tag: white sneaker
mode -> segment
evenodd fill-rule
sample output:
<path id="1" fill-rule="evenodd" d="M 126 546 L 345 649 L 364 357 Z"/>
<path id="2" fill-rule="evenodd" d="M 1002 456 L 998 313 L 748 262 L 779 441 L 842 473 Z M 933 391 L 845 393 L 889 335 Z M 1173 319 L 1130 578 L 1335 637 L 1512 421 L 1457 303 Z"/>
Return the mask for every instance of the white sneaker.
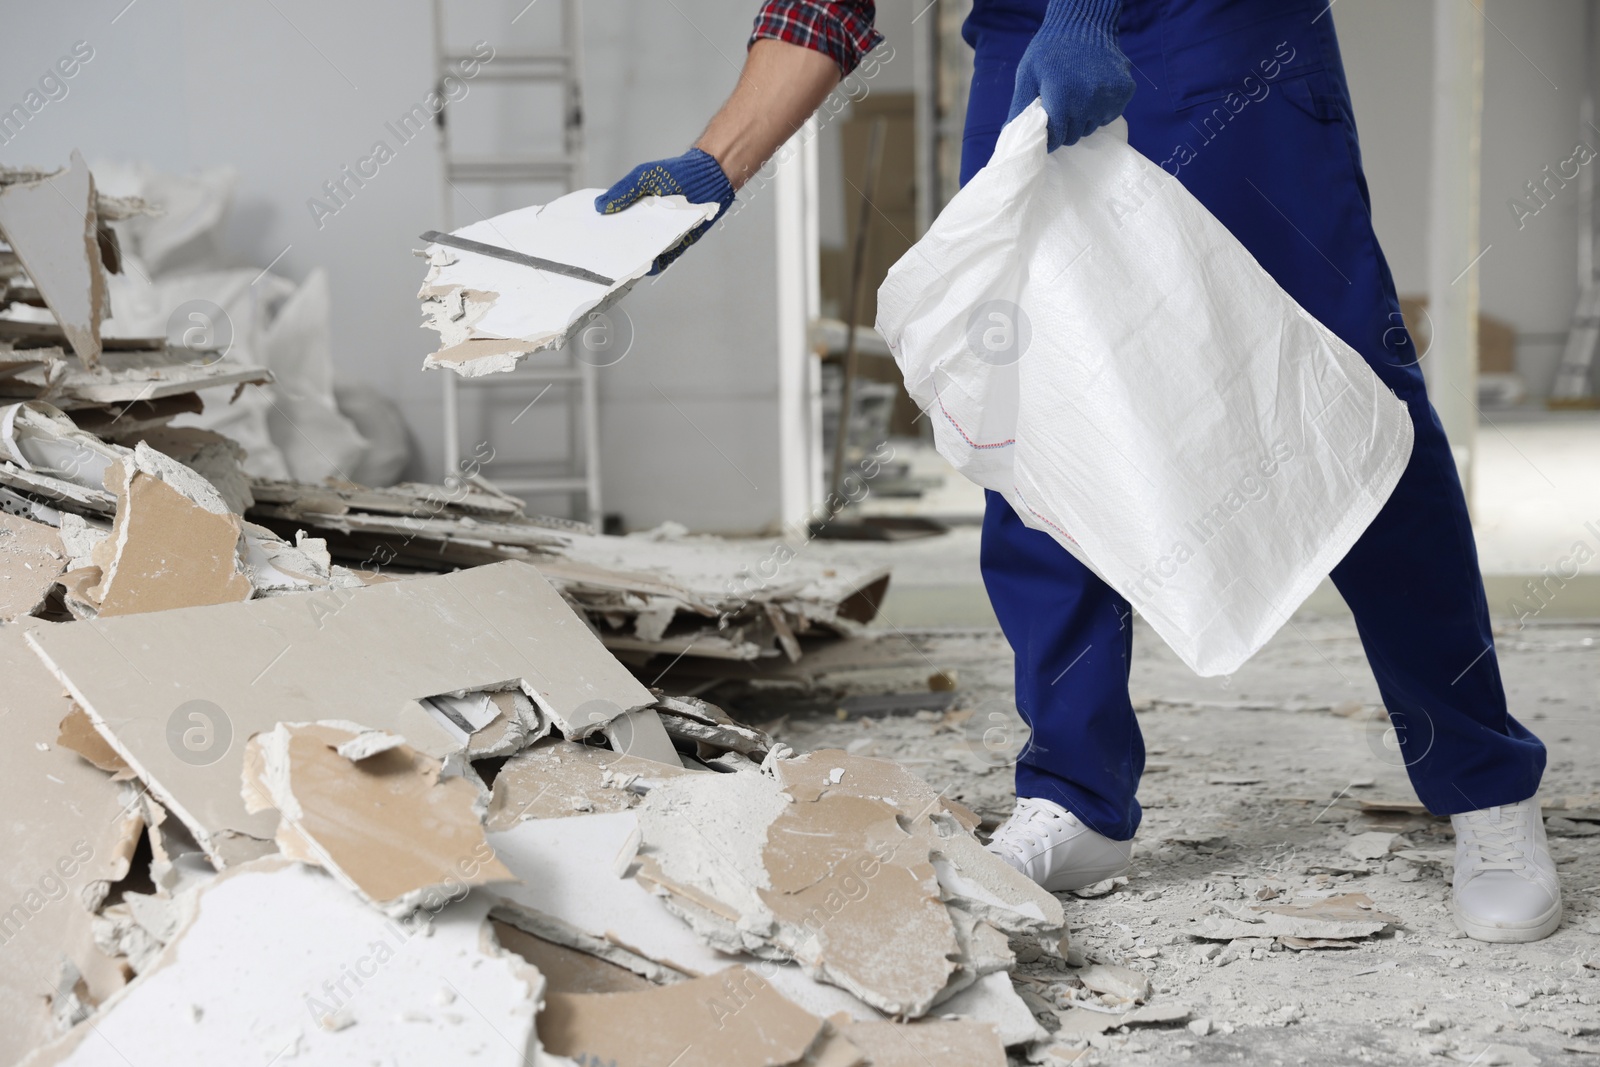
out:
<path id="1" fill-rule="evenodd" d="M 1013 815 L 998 828 L 987 848 L 1011 866 L 1050 892 L 1064 892 L 1082 888 L 1123 873 L 1129 865 L 1132 841 L 1114 841 L 1088 828 L 1073 814 L 1054 802 L 1040 798 L 1019 798 Z"/>
<path id="2" fill-rule="evenodd" d="M 1452 910 L 1459 926 L 1469 937 L 1486 942 L 1532 942 L 1546 937 L 1559 926 L 1562 915 L 1560 889 L 1536 798 L 1516 803 L 1451 816 L 1457 840 L 1453 887 Z"/>

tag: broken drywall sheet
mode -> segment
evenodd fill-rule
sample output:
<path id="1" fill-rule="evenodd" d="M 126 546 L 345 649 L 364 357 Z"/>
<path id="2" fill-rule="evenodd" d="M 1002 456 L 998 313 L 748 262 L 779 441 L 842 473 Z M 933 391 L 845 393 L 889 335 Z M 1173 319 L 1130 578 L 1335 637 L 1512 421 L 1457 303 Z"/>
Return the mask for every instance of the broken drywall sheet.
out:
<path id="1" fill-rule="evenodd" d="M 653 983 L 636 973 L 587 953 L 555 943 L 498 920 L 492 920 L 496 939 L 503 949 L 514 952 L 532 964 L 546 978 L 546 993 L 610 993 L 647 991 L 656 987 Z"/>
<path id="2" fill-rule="evenodd" d="M 992 1024 L 964 1019 L 956 1020 L 932 1019 L 909 1023 L 851 1021 L 837 1018 L 832 1020 L 841 1035 L 866 1056 L 872 1067 L 1006 1067 L 1005 1048 Z"/>
<path id="3" fill-rule="evenodd" d="M 671 906 L 715 947 L 798 960 L 817 978 L 835 984 L 885 1012 L 913 1017 L 926 1013 L 956 974 L 960 952 L 953 921 L 942 900 L 927 848 L 899 825 L 897 807 L 885 801 L 846 796 L 799 800 L 761 773 L 676 778 L 652 789 L 638 809 L 642 840 L 640 878 L 664 891 Z"/>
<path id="4" fill-rule="evenodd" d="M 548 738 L 516 754 L 504 763 L 494 781 L 486 825 L 492 830 L 506 830 L 527 819 L 550 819 L 589 813 L 617 812 L 633 807 L 652 782 L 694 772 L 603 748 Z"/>
<path id="5" fill-rule="evenodd" d="M 348 722 L 328 721 L 312 723 L 279 723 L 272 731 L 249 739 L 245 760 L 246 807 L 258 812 L 264 799 L 281 814 L 275 840 L 284 854 L 323 867 L 371 903 L 396 917 L 445 900 L 469 887 L 513 878 L 487 843 L 477 809 L 478 789 L 464 777 L 440 778 L 441 762 L 399 742 L 398 738 Z"/>
<path id="6" fill-rule="evenodd" d="M 490 891 L 513 907 L 509 918 L 497 911 L 497 916 L 545 939 L 595 955 L 659 981 L 715 973 L 734 962 L 706 946 L 645 887 L 622 874 L 632 857 L 639 826 L 633 812 L 622 812 L 513 821 L 508 829 L 488 833 L 490 845 L 518 881 Z"/>
<path id="7" fill-rule="evenodd" d="M 152 402 L 224 386 L 273 383 L 271 371 L 227 358 L 199 365 L 187 349 L 105 350 L 94 368 L 71 356 L 48 364 L 34 364 L 0 378 L 0 395 L 23 398 L 46 398 L 64 410 L 107 405 Z"/>
<path id="8" fill-rule="evenodd" d="M 38 180 L 0 185 L 0 233 L 21 261 L 38 292 L 55 315 L 74 350 L 86 367 L 95 368 L 101 352 L 100 327 L 106 312 L 106 288 L 99 242 L 94 179 L 79 152 L 73 151 L 68 168 Z"/>
<path id="9" fill-rule="evenodd" d="M 243 469 L 246 452 L 237 442 L 215 431 L 193 426 L 162 426 L 123 432 L 116 426 L 118 440 L 133 445 L 141 442 L 197 472 L 216 489 L 232 512 L 241 515 L 254 503 L 250 488 L 250 479 Z M 83 412 L 75 412 L 73 420 L 83 425 Z"/>
<path id="10" fill-rule="evenodd" d="M 69 1005 L 52 999 L 65 974 L 80 976 L 84 986 L 78 997 L 89 1008 L 115 991 L 123 981 L 115 965 L 94 946 L 91 909 L 101 902 L 110 884 L 126 877 L 143 822 L 135 784 L 115 782 L 57 741 L 59 725 L 73 708 L 59 685 L 25 643 L 21 625 L 0 630 L 0 721 L 4 721 L 7 741 L 0 779 L 0 809 L 10 814 L 0 822 L 0 887 L 7 908 L 0 920 L 0 1064 L 15 1064 L 31 1049 L 56 1035 L 53 1007 L 68 1009 Z M 77 1022 L 69 1009 L 62 1021 Z"/>
<path id="11" fill-rule="evenodd" d="M 88 599 L 96 604 L 98 618 L 245 601 L 255 593 L 250 580 L 241 570 L 239 551 L 241 533 L 240 520 L 201 477 L 141 444 L 138 453 L 127 457 L 107 473 L 107 488 L 115 492 L 118 501 L 111 536 L 94 547 L 90 557 L 103 576 L 98 584 L 85 590 Z M 221 512 L 205 507 L 188 494 L 219 506 Z M 151 457 L 160 457 L 160 465 L 150 464 Z"/>
<path id="12" fill-rule="evenodd" d="M 714 976 L 677 983 L 648 991 L 593 994 L 549 993 L 537 1023 L 540 1039 L 547 1051 L 585 1063 L 656 1064 L 678 1067 L 782 1067 L 798 1063 L 824 1039 L 824 1021 L 787 1000 L 756 972 L 737 966 Z"/>
<path id="13" fill-rule="evenodd" d="M 440 333 L 440 349 L 425 359 L 424 367 L 446 368 L 467 377 L 510 370 L 529 353 L 562 345 L 650 270 L 655 258 L 719 211 L 717 204 L 692 205 L 682 196 L 644 198 L 624 212 L 601 216 L 593 206 L 602 189 L 577 190 L 548 204 L 522 208 L 452 231 L 454 236 L 587 270 L 608 279 L 606 283 L 584 280 L 463 249 L 431 243 L 425 252 L 430 266 L 420 293 L 425 326 Z"/>
<path id="14" fill-rule="evenodd" d="M 68 557 L 57 528 L 0 511 L 0 623 L 8 624 L 32 614 L 42 606 L 57 578 L 66 568 Z"/>
<path id="15" fill-rule="evenodd" d="M 856 1019 L 877 1019 L 880 1013 L 843 990 L 814 981 L 798 966 L 721 953 L 706 945 L 645 886 L 625 874 L 638 841 L 638 825 L 634 812 L 533 819 L 489 835 L 490 843 L 519 881 L 489 890 L 500 899 L 494 916 L 528 933 L 593 956 L 660 983 L 713 974 L 742 964 L 760 968 L 760 973 L 789 1000 L 822 1017 L 842 1012 Z"/>
<path id="16" fill-rule="evenodd" d="M 639 879 L 665 893 L 665 901 L 714 947 L 798 960 L 813 977 L 839 986 L 884 1012 L 918 1017 L 990 974 L 1010 968 L 1012 957 L 1003 931 L 1032 938 L 1049 951 L 1058 952 L 1065 926 L 1059 902 L 1028 884 L 972 841 L 961 817 L 921 780 L 893 764 L 832 750 L 772 762 L 777 780 L 753 773 L 673 779 L 653 787 L 638 808 L 642 839 Z"/>
<path id="17" fill-rule="evenodd" d="M 369 907 L 323 872 L 270 857 L 223 875 L 201 890 L 195 914 L 145 973 L 102 1006 L 93 1027 L 81 1027 L 28 1061 L 31 1067 L 62 1064 L 86 1067 L 237 1061 L 243 1052 L 261 1062 L 449 1064 L 469 1060 L 484 1067 L 542 1062 L 533 1019 L 543 996 L 543 978 L 525 960 L 498 947 L 485 917 L 485 904 L 471 897 L 441 909 L 427 925 L 405 926 Z"/>
<path id="18" fill-rule="evenodd" d="M 1043 1039 L 1048 1034 L 1034 1016 L 1027 1003 L 1017 994 L 1010 973 L 996 972 L 984 976 L 939 1004 L 935 1012 L 942 1017 L 957 1017 L 993 1025 L 1003 1046 L 1012 1047 Z"/>
<path id="19" fill-rule="evenodd" d="M 277 826 L 275 812 L 247 813 L 239 787 L 244 741 L 285 721 L 314 721 L 330 709 L 365 728 L 399 734 L 426 755 L 441 758 L 461 748 L 420 703 L 439 694 L 518 685 L 569 738 L 590 734 L 621 711 L 651 705 L 653 696 L 602 648 L 582 621 L 531 565 L 509 562 L 435 577 L 215 606 L 86 621 L 30 634 L 35 647 L 117 751 L 220 866 L 272 840 Z"/>

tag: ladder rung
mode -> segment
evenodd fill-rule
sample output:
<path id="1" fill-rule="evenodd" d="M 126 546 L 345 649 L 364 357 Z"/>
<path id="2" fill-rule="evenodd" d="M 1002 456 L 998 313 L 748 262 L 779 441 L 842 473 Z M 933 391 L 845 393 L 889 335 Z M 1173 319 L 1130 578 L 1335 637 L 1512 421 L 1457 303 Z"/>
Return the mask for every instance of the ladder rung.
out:
<path id="1" fill-rule="evenodd" d="M 495 52 L 492 60 L 485 62 L 478 57 L 468 53 L 448 54 L 444 58 L 447 69 L 466 62 L 478 62 L 478 69 L 475 80 L 524 80 L 559 81 L 568 79 L 572 65 L 570 55 L 558 52 L 511 52 L 500 50 Z"/>
<path id="2" fill-rule="evenodd" d="M 538 180 L 568 180 L 575 169 L 575 161 L 568 157 L 456 157 L 446 161 L 447 174 L 451 179 L 476 182 L 508 182 Z"/>
<path id="3" fill-rule="evenodd" d="M 587 477 L 573 477 L 529 478 L 520 479 L 491 478 L 495 485 L 503 491 L 514 495 L 519 493 L 560 492 L 587 492 L 589 485 Z"/>

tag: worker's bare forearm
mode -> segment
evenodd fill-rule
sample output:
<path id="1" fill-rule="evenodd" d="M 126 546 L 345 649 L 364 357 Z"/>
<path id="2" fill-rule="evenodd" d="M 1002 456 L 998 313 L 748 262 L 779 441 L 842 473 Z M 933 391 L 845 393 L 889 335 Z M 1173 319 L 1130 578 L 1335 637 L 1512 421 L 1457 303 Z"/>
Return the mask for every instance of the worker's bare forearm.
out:
<path id="1" fill-rule="evenodd" d="M 737 86 L 695 145 L 715 158 L 735 189 L 742 187 L 811 116 L 841 79 L 838 67 L 831 58 L 813 49 L 765 38 L 751 46 Z"/>

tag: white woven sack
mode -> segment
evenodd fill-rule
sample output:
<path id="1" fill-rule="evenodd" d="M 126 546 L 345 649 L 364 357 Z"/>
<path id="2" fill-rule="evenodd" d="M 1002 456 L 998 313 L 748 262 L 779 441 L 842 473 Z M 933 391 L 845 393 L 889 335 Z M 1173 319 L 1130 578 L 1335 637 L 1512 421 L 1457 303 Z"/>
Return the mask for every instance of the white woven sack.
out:
<path id="1" fill-rule="evenodd" d="M 1407 464 L 1413 439 L 1409 411 L 1353 350 L 1297 304 L 1178 181 L 1129 146 L 1121 119 L 1069 148 L 1046 153 L 1045 115 L 1037 101 L 1002 131 L 992 159 L 950 203 L 923 238 L 891 269 L 878 294 L 878 328 L 894 352 L 911 395 L 930 416 L 939 452 L 974 482 L 1003 494 L 1027 525 L 1047 532 L 1124 596 L 1189 666 L 1204 676 L 1231 673 L 1267 641 L 1345 554 L 1379 511 Z"/>

